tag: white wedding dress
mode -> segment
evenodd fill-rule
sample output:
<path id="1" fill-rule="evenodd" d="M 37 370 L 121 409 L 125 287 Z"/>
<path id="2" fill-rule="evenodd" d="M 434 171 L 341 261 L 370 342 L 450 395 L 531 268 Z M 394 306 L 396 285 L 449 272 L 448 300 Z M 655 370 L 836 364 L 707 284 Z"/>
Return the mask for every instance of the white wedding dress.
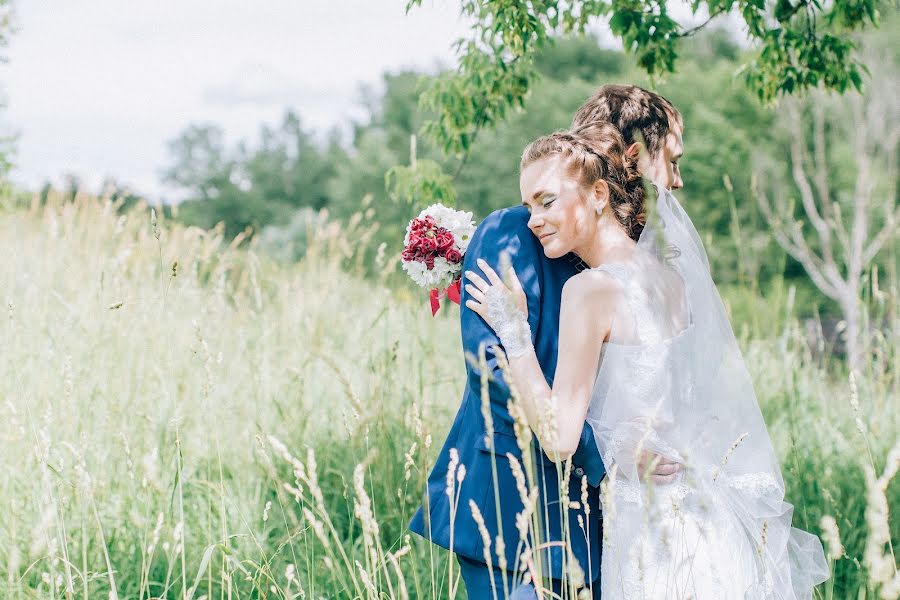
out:
<path id="1" fill-rule="evenodd" d="M 609 341 L 604 344 L 587 420 L 591 424 L 608 473 L 603 488 L 603 544 L 600 582 L 602 597 L 615 600 L 772 600 L 811 598 L 813 587 L 828 578 L 828 569 L 818 537 L 791 527 L 792 506 L 784 502 L 784 486 L 777 460 L 753 391 L 752 383 L 710 274 L 706 254 L 689 218 L 672 195 L 662 191 L 632 258 L 626 263 L 605 264 L 596 269 L 617 282 L 621 292 Z M 682 472 L 675 483 L 655 486 L 639 481 L 636 457 L 645 451 L 681 462 Z"/>

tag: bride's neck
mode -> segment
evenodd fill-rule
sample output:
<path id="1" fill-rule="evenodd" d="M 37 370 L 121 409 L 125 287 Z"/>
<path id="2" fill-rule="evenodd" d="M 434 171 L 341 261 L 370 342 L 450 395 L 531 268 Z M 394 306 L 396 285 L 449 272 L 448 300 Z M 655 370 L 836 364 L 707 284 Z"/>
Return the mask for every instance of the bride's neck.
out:
<path id="1" fill-rule="evenodd" d="M 590 243 L 575 252 L 579 257 L 592 268 L 608 262 L 620 262 L 630 258 L 636 244 L 627 234 L 621 225 L 617 222 L 612 222 L 608 219 L 599 219 L 596 235 L 591 236 Z"/>

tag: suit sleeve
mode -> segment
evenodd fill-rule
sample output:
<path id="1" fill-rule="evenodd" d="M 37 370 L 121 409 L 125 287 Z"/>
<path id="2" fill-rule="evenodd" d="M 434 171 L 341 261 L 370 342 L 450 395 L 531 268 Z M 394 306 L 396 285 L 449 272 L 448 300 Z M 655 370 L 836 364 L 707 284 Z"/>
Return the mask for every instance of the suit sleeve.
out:
<path id="1" fill-rule="evenodd" d="M 588 484 L 595 487 L 599 485 L 606 472 L 601 455 L 597 446 L 595 437 L 591 426 L 585 421 L 578 447 L 572 457 L 572 464 L 582 469 L 587 478 Z"/>
<path id="2" fill-rule="evenodd" d="M 524 235 L 531 236 L 530 232 L 513 218 L 508 212 L 501 211 L 490 214 L 478 227 L 467 249 L 463 264 L 464 272 L 468 270 L 484 275 L 475 262 L 479 257 L 496 269 L 500 263 L 501 254 L 506 252 L 526 292 L 528 306 L 528 317 L 533 337 L 537 329 L 540 312 L 540 273 L 537 264 L 536 249 L 533 242 Z M 466 359 L 467 379 L 470 390 L 477 398 L 481 396 L 481 375 L 478 365 L 479 351 L 483 346 L 488 370 L 488 389 L 491 401 L 506 411 L 510 393 L 492 347 L 501 345 L 498 337 L 480 316 L 464 305 L 469 296 L 463 287 L 461 293 L 460 314 L 463 348 Z"/>

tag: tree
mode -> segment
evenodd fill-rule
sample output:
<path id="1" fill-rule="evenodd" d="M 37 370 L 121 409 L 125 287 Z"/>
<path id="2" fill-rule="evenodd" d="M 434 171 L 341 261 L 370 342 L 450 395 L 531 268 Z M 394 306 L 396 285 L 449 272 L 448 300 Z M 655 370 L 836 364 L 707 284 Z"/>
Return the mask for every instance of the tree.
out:
<path id="1" fill-rule="evenodd" d="M 303 129 L 300 117 L 292 111 L 287 111 L 278 129 L 262 126 L 258 144 L 255 148 L 249 148 L 244 142 L 239 145 L 238 156 L 235 162 L 239 165 L 242 178 L 246 180 L 244 187 L 256 188 L 265 200 L 294 207 L 310 207 L 317 210 L 326 206 L 329 201 L 327 186 L 335 171 L 335 164 L 344 158 L 335 133 L 321 149 L 317 144 L 311 131 Z"/>
<path id="2" fill-rule="evenodd" d="M 694 0 L 690 6 L 695 16 L 706 15 L 700 25 L 688 27 L 670 17 L 665 0 L 462 0 L 462 15 L 472 23 L 470 34 L 457 42 L 458 69 L 433 78 L 421 98 L 422 106 L 437 114 L 423 125 L 422 134 L 459 162 L 452 170 L 457 187 L 463 183 L 460 175 L 484 131 L 508 119 L 512 111 L 521 111 L 540 74 L 537 67 L 539 54 L 566 33 L 583 34 L 592 22 L 605 17 L 613 35 L 620 39 L 655 88 L 662 77 L 674 73 L 684 41 L 727 14 L 739 17 L 753 48 L 749 53 L 736 51 L 720 36 L 709 37 L 714 53 L 734 52 L 725 62 L 738 58 L 745 88 L 769 106 L 782 97 L 801 97 L 822 90 L 833 92 L 861 91 L 866 68 L 857 55 L 857 33 L 879 25 L 878 0 L 835 0 L 829 4 L 813 0 Z M 714 112 L 707 109 L 722 97 L 717 86 L 717 94 L 704 98 L 699 115 L 707 125 L 726 134 L 720 139 L 708 139 L 711 158 L 746 155 L 761 137 L 772 139 L 778 135 L 761 134 L 759 125 L 778 121 L 761 111 L 760 106 L 741 100 L 738 115 L 719 105 Z M 837 281 L 814 280 L 814 284 L 849 311 L 851 295 L 858 303 L 859 275 L 884 242 L 878 233 L 870 246 L 847 244 L 845 290 L 837 290 Z M 785 247 L 790 240 L 791 255 L 812 275 L 816 255 L 824 261 L 815 265 L 833 273 L 839 258 L 829 259 L 816 244 L 802 246 L 783 228 L 779 242 Z M 706 204 L 718 216 L 719 230 L 727 222 L 737 222 L 748 203 L 735 203 L 735 187 L 706 182 L 704 187 L 729 201 Z M 872 204 L 864 210 L 856 208 L 850 239 L 872 227 Z M 743 140 L 728 132 L 736 123 L 745 121 L 746 112 L 760 116 L 756 127 L 742 132 Z M 697 90 L 673 85 L 670 96 L 677 104 L 687 107 L 679 93 L 697 94 Z M 818 220 L 821 211 L 808 215 L 820 236 L 825 230 Z M 849 337 L 858 336 L 858 320 L 847 320 Z M 865 202 L 872 198 L 870 189 L 861 188 L 855 199 Z M 408 0 L 407 11 L 421 4 L 421 0 Z M 796 165 L 801 159 L 792 147 L 789 153 Z M 715 171 L 708 163 L 696 175 Z M 884 215 L 885 223 L 896 217 L 892 212 Z M 440 179 L 442 173 L 429 173 L 429 178 Z M 827 203 L 836 200 L 829 195 L 823 198 Z M 726 158 L 722 162 L 733 165 L 733 160 Z"/>
<path id="3" fill-rule="evenodd" d="M 278 127 L 262 126 L 257 144 L 251 145 L 242 140 L 233 151 L 225 148 L 224 133 L 219 127 L 210 125 L 191 125 L 176 139 L 169 143 L 174 162 L 163 174 L 163 180 L 187 190 L 192 197 L 179 208 L 179 218 L 188 223 L 208 228 L 220 221 L 225 221 L 227 236 L 236 235 L 249 226 L 257 230 L 268 224 L 288 221 L 292 212 L 302 206 L 319 210 L 330 203 L 329 187 L 337 172 L 337 165 L 346 159 L 335 133 L 322 145 L 317 143 L 312 133 L 303 128 L 300 117 L 289 110 Z"/>
<path id="4" fill-rule="evenodd" d="M 162 173 L 162 181 L 186 189 L 189 193 L 202 199 L 207 200 L 217 197 L 222 186 L 229 182 L 234 165 L 225 158 L 224 133 L 220 127 L 213 125 L 190 125 L 174 140 L 168 143 L 169 150 L 173 157 L 173 164 Z"/>
<path id="5" fill-rule="evenodd" d="M 778 151 L 773 134 L 774 114 L 761 106 L 750 91 L 733 77 L 741 56 L 740 49 L 726 32 L 708 28 L 684 44 L 680 70 L 659 90 L 681 107 L 687 126 L 685 140 L 688 150 L 681 166 L 689 185 L 680 196 L 715 251 L 710 253 L 717 281 L 721 283 L 781 277 L 781 251 L 769 237 L 750 192 L 750 160 L 754 150 L 772 155 Z M 632 82 L 647 86 L 647 76 L 622 51 L 603 49 L 591 36 L 572 36 L 560 39 L 537 54 L 534 61 L 542 83 L 532 88 L 526 108 L 511 111 L 509 117 L 478 137 L 468 151 L 464 170 L 426 138 L 417 138 L 417 176 L 428 161 L 456 176 L 451 182 L 460 206 L 475 213 L 476 221 L 497 208 L 518 203 L 519 157 L 526 144 L 541 135 L 570 125 L 573 112 L 604 82 Z M 339 164 L 329 189 L 329 212 L 342 220 L 359 211 L 361 199 L 370 193 L 380 227 L 378 239 L 393 248 L 417 207 L 437 200 L 424 186 L 400 185 L 392 176 L 389 190 L 385 190 L 384 174 L 400 161 L 409 165 L 410 139 L 433 114 L 418 105 L 420 73 L 406 72 L 386 75 L 379 95 L 369 94 L 365 103 L 371 115 L 365 123 L 357 125 L 348 160 Z M 738 253 L 749 246 L 737 243 L 731 230 L 737 216 L 742 224 L 742 240 L 754 248 L 739 260 Z M 792 262 L 791 276 L 805 278 L 802 268 Z M 726 174 L 734 186 L 730 193 L 722 183 Z M 747 269 L 747 278 L 739 277 L 739 267 Z M 389 192 L 395 192 L 400 201 L 392 202 Z"/>
<path id="6" fill-rule="evenodd" d="M 790 173 L 793 187 L 775 185 L 758 191 L 759 203 L 780 246 L 802 265 L 817 288 L 839 305 L 844 319 L 848 366 L 855 370 L 862 364 L 861 321 L 861 293 L 865 274 L 882 249 L 897 236 L 896 228 L 900 215 L 897 199 L 897 147 L 900 136 L 900 87 L 896 57 L 883 50 L 871 53 L 873 79 L 879 83 L 864 96 L 854 95 L 835 100 L 817 92 L 805 101 L 794 100 L 784 103 L 781 120 L 789 133 Z M 800 208 L 795 210 L 795 199 L 798 195 Z"/>
<path id="7" fill-rule="evenodd" d="M 812 0 L 695 0 L 690 4 L 694 15 L 707 14 L 708 18 L 698 26 L 686 27 L 669 16 L 666 0 L 461 0 L 462 15 L 472 21 L 471 36 L 458 40 L 459 70 L 437 77 L 423 97 L 424 104 L 438 112 L 436 119 L 425 124 L 424 131 L 447 152 L 462 158 L 482 128 L 489 127 L 504 119 L 511 107 L 522 106 L 536 76 L 534 57 L 558 35 L 575 32 L 582 33 L 595 19 L 607 18 L 610 30 L 637 59 L 639 65 L 652 77 L 674 72 L 679 42 L 729 13 L 739 15 L 757 52 L 742 66 L 747 83 L 763 99 L 769 101 L 781 94 L 791 94 L 820 86 L 841 92 L 861 85 L 863 68 L 853 55 L 854 44 L 844 33 L 878 23 L 876 0 L 836 0 L 828 5 Z M 421 4 L 421 0 L 408 0 L 407 11 Z"/>
<path id="8" fill-rule="evenodd" d="M 779 152 L 774 129 L 775 113 L 759 103 L 752 92 L 733 76 L 744 56 L 726 31 L 712 29 L 694 37 L 682 46 L 679 71 L 657 87 L 657 91 L 674 103 L 683 116 L 685 153 L 680 165 L 686 187 L 677 194 L 707 242 L 713 272 L 718 284 L 740 283 L 754 285 L 783 274 L 781 270 L 772 270 L 779 261 L 771 260 L 773 252 L 781 255 L 781 250 L 768 242 L 771 238 L 760 218 L 750 188 L 752 171 L 747 167 L 755 153 L 770 156 Z M 645 87 L 651 86 L 645 73 L 632 72 L 630 81 Z"/>

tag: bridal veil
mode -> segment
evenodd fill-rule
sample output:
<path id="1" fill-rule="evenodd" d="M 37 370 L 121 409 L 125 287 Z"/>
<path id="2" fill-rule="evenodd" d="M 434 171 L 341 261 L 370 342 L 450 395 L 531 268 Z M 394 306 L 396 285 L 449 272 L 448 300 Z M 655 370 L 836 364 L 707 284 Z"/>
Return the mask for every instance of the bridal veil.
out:
<path id="1" fill-rule="evenodd" d="M 608 342 L 604 344 L 588 416 L 608 473 L 604 488 L 604 541 L 601 582 L 605 597 L 631 599 L 660 598 L 724 599 L 811 599 L 813 587 L 828 578 L 828 569 L 818 537 L 792 527 L 793 506 L 784 501 L 785 488 L 779 465 L 746 368 L 723 305 L 711 277 L 707 255 L 692 222 L 673 195 L 661 189 L 653 207 L 648 203 L 649 219 L 630 261 L 604 264 L 596 269 L 617 280 L 621 293 Z M 638 479 L 638 457 L 645 451 L 681 462 L 683 470 L 674 484 L 653 486 Z"/>

